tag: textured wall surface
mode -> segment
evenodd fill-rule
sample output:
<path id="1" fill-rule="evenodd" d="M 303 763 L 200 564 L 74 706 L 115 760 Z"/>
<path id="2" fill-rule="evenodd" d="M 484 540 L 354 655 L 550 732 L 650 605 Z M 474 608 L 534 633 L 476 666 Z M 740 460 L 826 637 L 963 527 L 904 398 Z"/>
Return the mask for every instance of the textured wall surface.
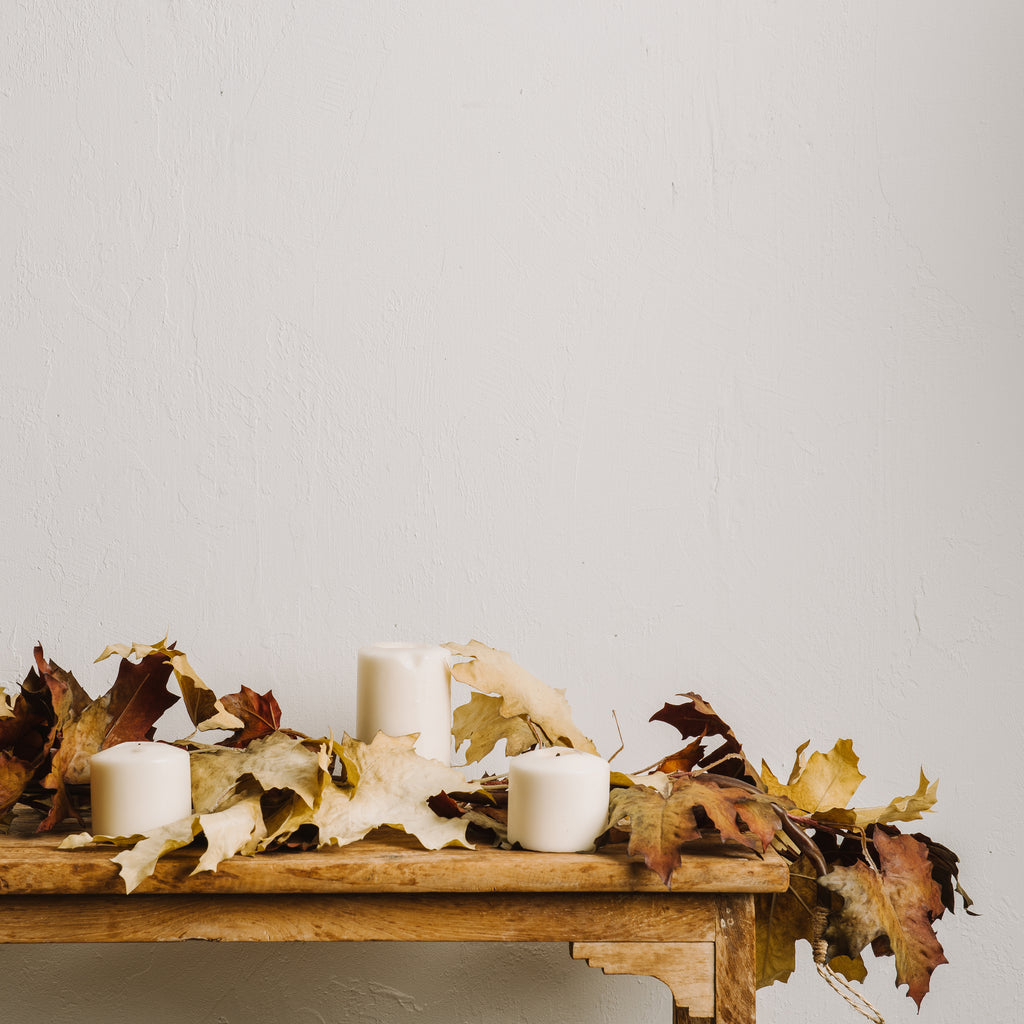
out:
<path id="1" fill-rule="evenodd" d="M 175 637 L 216 691 L 273 687 L 290 725 L 311 733 L 353 728 L 355 649 L 377 639 L 479 639 L 507 649 L 540 677 L 567 690 L 581 725 L 607 755 L 619 745 L 611 709 L 623 725 L 622 767 L 638 769 L 669 749 L 674 733 L 647 718 L 678 691 L 699 689 L 780 774 L 803 739 L 822 747 L 852 735 L 867 777 L 860 799 L 875 804 L 915 788 L 919 764 L 941 780 L 937 813 L 921 827 L 963 855 L 963 880 L 985 916 L 944 918 L 938 930 L 951 964 L 936 971 L 921 1021 L 1017 1020 L 1023 993 L 1018 969 L 1024 580 L 1021 377 L 1024 292 L 1024 14 L 1017 3 L 366 3 L 41 1 L 0 5 L 0 345 L 0 578 L 0 683 L 20 682 L 37 640 L 97 695 L 114 671 L 91 661 L 107 642 Z M 444 1021 L 667 1021 L 667 992 L 657 981 L 604 977 L 554 946 L 205 947 L 0 947 L 5 1018 L 27 1024 Z M 759 995 L 759 1019 L 768 1024 L 857 1019 L 815 977 L 807 950 L 796 978 Z M 919 1019 L 879 960 L 866 987 L 891 1022 Z"/>

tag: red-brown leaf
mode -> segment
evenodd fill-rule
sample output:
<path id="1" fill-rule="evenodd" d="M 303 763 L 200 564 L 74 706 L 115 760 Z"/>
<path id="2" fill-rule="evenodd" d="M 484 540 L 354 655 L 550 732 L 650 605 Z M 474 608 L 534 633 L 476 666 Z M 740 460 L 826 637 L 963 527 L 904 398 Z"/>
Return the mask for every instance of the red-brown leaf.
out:
<path id="1" fill-rule="evenodd" d="M 667 704 L 649 720 L 664 722 L 676 728 L 688 745 L 665 760 L 672 764 L 680 761 L 690 764 L 688 770 L 713 768 L 715 773 L 756 783 L 759 777 L 744 755 L 741 745 L 730 727 L 698 693 L 680 694 L 690 699 L 689 704 Z M 711 738 L 721 740 L 710 753 L 705 753 L 705 741 Z"/>
<path id="2" fill-rule="evenodd" d="M 244 685 L 238 693 L 226 695 L 221 700 L 223 707 L 231 714 L 239 718 L 245 726 L 223 741 L 221 745 L 232 747 L 245 747 L 253 740 L 269 734 L 279 729 L 281 720 L 281 710 L 271 690 L 262 695 Z"/>

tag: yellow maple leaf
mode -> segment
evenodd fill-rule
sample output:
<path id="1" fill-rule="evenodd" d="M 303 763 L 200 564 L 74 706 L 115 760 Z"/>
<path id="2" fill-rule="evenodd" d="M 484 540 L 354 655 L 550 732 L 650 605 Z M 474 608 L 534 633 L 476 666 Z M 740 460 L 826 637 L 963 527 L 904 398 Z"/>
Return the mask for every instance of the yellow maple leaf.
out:
<path id="1" fill-rule="evenodd" d="M 763 761 L 761 779 L 769 793 L 787 797 L 805 814 L 837 808 L 845 808 L 865 777 L 858 770 L 859 760 L 853 749 L 851 740 L 841 738 L 827 754 L 815 750 L 809 757 L 804 757 L 809 741 L 800 746 L 788 783 L 782 785 Z"/>

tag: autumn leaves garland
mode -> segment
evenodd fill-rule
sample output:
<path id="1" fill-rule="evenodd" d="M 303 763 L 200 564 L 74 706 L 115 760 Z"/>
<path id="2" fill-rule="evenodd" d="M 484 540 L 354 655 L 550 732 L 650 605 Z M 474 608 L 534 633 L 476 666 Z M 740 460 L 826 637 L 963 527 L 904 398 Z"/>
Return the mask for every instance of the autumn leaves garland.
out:
<path id="1" fill-rule="evenodd" d="M 470 836 L 505 846 L 503 785 L 493 777 L 470 784 L 459 771 L 417 756 L 411 738 L 378 736 L 372 743 L 309 737 L 281 728 L 281 711 L 273 696 L 247 688 L 219 699 L 190 666 L 186 655 L 164 640 L 157 644 L 110 645 L 97 660 L 120 655 L 117 677 L 107 693 L 92 701 L 70 673 L 47 661 L 40 646 L 19 693 L 0 702 L 0 814 L 9 817 L 18 802 L 39 810 L 41 831 L 51 830 L 70 816 L 85 824 L 89 756 L 122 741 L 152 739 L 156 721 L 179 698 L 166 687 L 173 674 L 196 731 L 223 730 L 229 734 L 216 745 L 182 740 L 192 759 L 194 814 L 143 837 L 69 836 L 68 847 L 109 840 L 124 848 L 115 857 L 129 892 L 153 872 L 160 857 L 203 836 L 206 843 L 194 871 L 214 870 L 223 859 L 287 845 L 351 844 L 384 823 L 403 828 L 429 849 L 470 844 Z M 916 791 L 879 807 L 849 808 L 863 777 L 849 739 L 822 753 L 801 745 L 787 782 L 782 783 L 765 763 L 755 770 L 732 730 L 698 694 L 687 693 L 685 703 L 667 704 L 651 718 L 677 728 L 684 745 L 641 773 L 613 773 L 606 842 L 622 841 L 668 884 L 689 843 L 713 837 L 727 845 L 763 853 L 771 846 L 792 864 L 789 892 L 757 896 L 757 970 L 759 987 L 787 979 L 795 966 L 795 942 L 815 939 L 815 913 L 825 923 L 820 958 L 849 979 L 864 978 L 863 950 L 895 958 L 896 980 L 920 1006 L 934 968 L 946 961 L 932 925 L 959 897 L 965 909 L 971 904 L 959 885 L 957 855 L 923 834 L 902 834 L 893 823 L 917 820 L 935 804 L 937 786 L 922 774 Z M 467 763 L 477 762 L 503 741 L 509 757 L 535 746 L 566 746 L 597 752 L 575 725 L 564 692 L 548 687 L 502 652 L 472 641 L 445 645 L 459 659 L 452 676 L 474 688 L 470 701 L 454 712 L 453 731 L 458 747 L 468 744 Z"/>

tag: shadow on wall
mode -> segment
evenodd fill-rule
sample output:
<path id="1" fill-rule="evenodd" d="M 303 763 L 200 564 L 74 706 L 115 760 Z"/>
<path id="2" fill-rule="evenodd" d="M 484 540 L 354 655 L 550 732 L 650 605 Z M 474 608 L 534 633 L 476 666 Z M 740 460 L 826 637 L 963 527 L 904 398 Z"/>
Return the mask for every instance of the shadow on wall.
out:
<path id="1" fill-rule="evenodd" d="M 31 1024 L 195 1024 L 384 1024 L 414 1021 L 430 1024 L 504 1024 L 519 1020 L 557 1020 L 564 1024 L 667 1020 L 671 997 L 666 986 L 650 978 L 609 976 L 570 958 L 568 943 L 405 943 L 393 949 L 358 943 L 192 943 L 39 945 L 28 959 L 24 947 L 0 946 L 0 970 L 5 978 L 5 1018 Z"/>

